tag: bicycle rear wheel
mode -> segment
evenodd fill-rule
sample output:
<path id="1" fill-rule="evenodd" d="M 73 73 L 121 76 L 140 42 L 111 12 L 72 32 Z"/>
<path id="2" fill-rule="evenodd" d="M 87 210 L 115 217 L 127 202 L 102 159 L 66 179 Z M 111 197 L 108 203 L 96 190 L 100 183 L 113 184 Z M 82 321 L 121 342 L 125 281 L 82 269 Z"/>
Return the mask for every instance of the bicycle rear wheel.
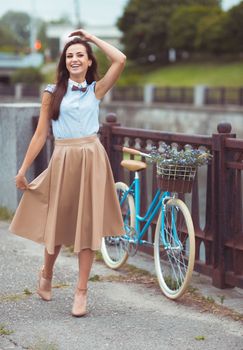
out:
<path id="1" fill-rule="evenodd" d="M 110 237 L 104 237 L 102 240 L 101 252 L 104 260 L 107 266 L 113 269 L 117 269 L 123 265 L 126 261 L 128 257 L 128 254 L 126 250 L 126 244 L 129 238 L 129 234 L 124 236 Z M 132 229 L 134 229 L 135 223 L 135 208 L 133 196 L 127 193 L 129 188 L 125 183 L 119 182 L 115 184 L 115 185 L 119 202 L 121 207 L 121 210 L 123 218 L 125 230 L 127 232 Z"/>
<path id="2" fill-rule="evenodd" d="M 193 224 L 190 213 L 184 202 L 179 199 L 170 198 L 165 204 L 164 211 L 160 213 L 156 227 L 154 246 L 154 255 L 156 272 L 160 287 L 163 293 L 170 299 L 177 299 L 185 292 L 191 278 L 193 270 L 195 258 L 195 237 Z M 164 224 L 164 237 L 163 235 L 162 228 Z"/>

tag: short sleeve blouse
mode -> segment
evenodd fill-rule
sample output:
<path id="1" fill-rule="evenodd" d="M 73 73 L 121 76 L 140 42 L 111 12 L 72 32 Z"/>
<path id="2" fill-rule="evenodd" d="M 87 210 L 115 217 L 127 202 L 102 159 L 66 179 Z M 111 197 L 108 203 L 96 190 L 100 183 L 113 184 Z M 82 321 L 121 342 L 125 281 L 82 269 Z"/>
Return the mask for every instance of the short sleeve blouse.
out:
<path id="1" fill-rule="evenodd" d="M 54 136 L 56 139 L 71 138 L 78 138 L 92 135 L 97 133 L 99 129 L 99 106 L 100 100 L 95 97 L 95 81 L 88 85 L 85 80 L 81 85 L 69 79 L 68 84 L 67 91 L 62 100 L 60 107 L 60 112 L 58 120 L 52 120 L 52 127 Z M 51 93 L 55 92 L 55 84 L 48 84 L 44 90 Z M 77 90 L 73 91 L 73 86 L 77 86 L 82 85 L 82 87 L 86 87 L 86 91 Z"/>

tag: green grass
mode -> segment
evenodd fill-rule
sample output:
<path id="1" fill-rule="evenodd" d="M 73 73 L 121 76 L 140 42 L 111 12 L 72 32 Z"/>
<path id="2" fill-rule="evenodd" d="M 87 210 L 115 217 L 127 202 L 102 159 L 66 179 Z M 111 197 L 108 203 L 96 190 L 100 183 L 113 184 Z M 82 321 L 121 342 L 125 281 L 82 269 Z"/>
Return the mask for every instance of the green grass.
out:
<path id="1" fill-rule="evenodd" d="M 99 275 L 95 274 L 95 275 L 90 277 L 89 280 L 89 281 L 93 282 L 97 282 L 101 280 Z"/>
<path id="2" fill-rule="evenodd" d="M 234 87 L 243 86 L 243 61 L 219 62 L 215 60 L 210 62 L 182 63 L 177 63 L 159 67 L 155 67 L 151 65 L 145 66 L 139 66 L 129 62 L 128 63 L 118 82 L 118 86 L 132 86 L 137 85 L 142 86 L 146 84 L 152 84 L 156 86 L 173 86 L 177 87 L 182 86 L 189 87 L 201 84 L 209 86 L 215 86 Z M 50 65 L 50 68 L 45 70 L 45 82 L 49 83 L 55 81 L 55 65 Z"/>
<path id="3" fill-rule="evenodd" d="M 9 335 L 13 333 L 13 331 L 6 329 L 4 324 L 0 324 L 0 336 L 3 335 Z"/>
<path id="4" fill-rule="evenodd" d="M 58 346 L 54 343 L 49 343 L 45 340 L 39 339 L 41 340 L 38 340 L 36 344 L 30 345 L 30 347 L 28 347 L 28 349 L 33 350 L 58 350 Z"/>
<path id="5" fill-rule="evenodd" d="M 0 207 L 0 220 L 4 220 L 3 221 L 7 220 L 11 220 L 13 217 L 14 213 L 5 207 Z"/>
<path id="6" fill-rule="evenodd" d="M 200 340 L 205 340 L 205 336 L 201 335 L 198 336 L 197 337 L 196 335 L 195 340 L 202 341 Z"/>
<path id="7" fill-rule="evenodd" d="M 200 63 L 196 63 L 172 64 L 149 71 L 150 67 L 129 67 L 120 78 L 120 85 L 126 85 L 126 81 L 131 85 L 137 85 L 152 84 L 156 86 L 181 86 L 190 87 L 195 85 L 202 84 L 209 86 L 219 86 L 232 87 L 243 86 L 243 63 L 241 62 L 222 63 L 212 62 L 204 62 Z"/>

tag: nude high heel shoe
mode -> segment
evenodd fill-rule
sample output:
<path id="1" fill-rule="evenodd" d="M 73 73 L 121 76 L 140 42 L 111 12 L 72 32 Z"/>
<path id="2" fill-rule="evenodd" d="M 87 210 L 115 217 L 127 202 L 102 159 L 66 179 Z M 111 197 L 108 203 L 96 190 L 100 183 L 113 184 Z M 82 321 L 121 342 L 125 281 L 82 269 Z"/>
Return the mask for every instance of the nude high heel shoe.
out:
<path id="1" fill-rule="evenodd" d="M 42 299 L 46 301 L 50 301 L 51 299 L 51 277 L 50 279 L 44 278 L 44 265 L 39 273 L 39 277 L 37 291 L 38 294 Z"/>
<path id="2" fill-rule="evenodd" d="M 81 317 L 87 314 L 87 309 L 86 311 L 87 305 L 87 289 L 83 289 L 77 288 L 74 297 L 74 301 L 72 309 L 72 316 L 77 317 Z"/>

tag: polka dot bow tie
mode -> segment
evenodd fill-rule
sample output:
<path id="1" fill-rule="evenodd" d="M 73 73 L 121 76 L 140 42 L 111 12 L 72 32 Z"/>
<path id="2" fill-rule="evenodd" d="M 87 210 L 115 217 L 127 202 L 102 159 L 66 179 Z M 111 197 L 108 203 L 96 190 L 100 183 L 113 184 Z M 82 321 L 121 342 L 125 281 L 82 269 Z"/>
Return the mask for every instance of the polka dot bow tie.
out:
<path id="1" fill-rule="evenodd" d="M 79 87 L 75 85 L 72 86 L 72 91 L 78 91 L 85 92 L 87 89 L 87 87 Z"/>

